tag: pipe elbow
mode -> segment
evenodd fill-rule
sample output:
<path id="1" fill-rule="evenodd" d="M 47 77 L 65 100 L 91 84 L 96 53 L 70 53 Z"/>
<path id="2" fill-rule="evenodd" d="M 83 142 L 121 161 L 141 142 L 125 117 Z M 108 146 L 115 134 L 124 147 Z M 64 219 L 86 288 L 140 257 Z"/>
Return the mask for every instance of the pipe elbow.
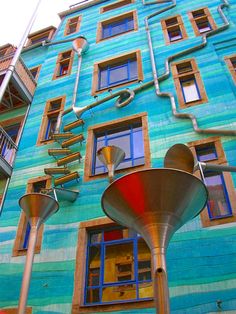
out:
<path id="1" fill-rule="evenodd" d="M 128 90 L 123 91 L 120 95 L 118 99 L 116 100 L 115 105 L 118 108 L 125 107 L 127 105 L 134 99 L 135 95 L 134 91 L 130 90 L 126 89 Z"/>

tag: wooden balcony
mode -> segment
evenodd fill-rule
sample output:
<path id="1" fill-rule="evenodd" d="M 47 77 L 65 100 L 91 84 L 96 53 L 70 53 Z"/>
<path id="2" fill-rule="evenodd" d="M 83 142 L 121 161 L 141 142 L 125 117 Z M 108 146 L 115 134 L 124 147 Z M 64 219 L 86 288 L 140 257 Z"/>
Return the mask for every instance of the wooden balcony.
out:
<path id="1" fill-rule="evenodd" d="M 31 103 L 36 86 L 36 82 L 28 68 L 26 66 L 21 58 L 19 58 L 18 62 L 17 62 L 7 89 L 5 93 L 1 104 L 0 105 L 0 110 L 6 108 L 10 109 L 19 106 L 26 105 Z M 14 56 L 14 53 L 10 53 L 0 58 L 0 84 L 1 84 Z"/>

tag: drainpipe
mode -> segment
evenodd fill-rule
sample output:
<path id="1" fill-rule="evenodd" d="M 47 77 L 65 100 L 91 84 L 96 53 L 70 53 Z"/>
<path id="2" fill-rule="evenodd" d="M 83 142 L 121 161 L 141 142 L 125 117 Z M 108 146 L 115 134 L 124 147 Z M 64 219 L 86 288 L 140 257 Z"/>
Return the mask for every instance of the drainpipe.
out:
<path id="1" fill-rule="evenodd" d="M 13 73 L 15 69 L 16 64 L 20 56 L 22 50 L 24 46 L 26 40 L 31 29 L 36 18 L 38 9 L 40 4 L 42 0 L 39 0 L 37 4 L 35 9 L 23 36 L 20 42 L 12 60 L 7 70 L 3 80 L 0 87 L 0 103 L 1 103 L 5 92 Z"/>
<path id="2" fill-rule="evenodd" d="M 157 73 L 153 48 L 150 31 L 149 29 L 148 20 L 154 16 L 172 8 L 176 5 L 176 1 L 172 0 L 172 5 L 168 6 L 166 9 L 162 9 L 155 13 L 150 15 L 145 18 L 145 24 L 147 33 L 152 69 L 154 81 L 154 85 L 156 90 L 156 95 L 162 97 L 169 97 L 171 104 L 172 114 L 177 118 L 186 119 L 190 119 L 192 123 L 194 131 L 201 134 L 215 134 L 232 136 L 236 135 L 236 130 L 224 130 L 216 128 L 217 129 L 203 129 L 199 128 L 196 116 L 192 114 L 184 113 L 179 113 L 177 110 L 176 103 L 173 94 L 168 92 L 161 92 L 159 86 L 159 81 L 162 81 L 167 78 L 170 74 L 170 69 L 169 65 L 171 61 L 175 58 L 182 56 L 202 48 L 207 45 L 207 37 L 211 36 L 224 30 L 229 27 L 229 23 L 222 10 L 223 7 L 227 6 L 228 8 L 229 4 L 227 0 L 222 0 L 223 2 L 217 9 L 220 15 L 223 20 L 224 24 L 223 26 L 215 30 L 211 31 L 206 34 L 202 36 L 202 42 L 198 45 L 185 50 L 173 55 L 166 59 L 165 64 L 165 72 L 162 76 L 158 77 Z"/>

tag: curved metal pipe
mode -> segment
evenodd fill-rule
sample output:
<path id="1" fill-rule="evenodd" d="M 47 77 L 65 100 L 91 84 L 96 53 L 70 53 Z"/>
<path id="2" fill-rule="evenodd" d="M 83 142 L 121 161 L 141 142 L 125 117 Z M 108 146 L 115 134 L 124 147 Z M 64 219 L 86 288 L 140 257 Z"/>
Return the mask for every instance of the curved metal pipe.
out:
<path id="1" fill-rule="evenodd" d="M 198 162 L 194 167 L 194 171 L 199 170 L 206 170 L 216 172 L 220 171 L 227 172 L 236 172 L 236 166 L 223 165 L 215 164 L 206 163 L 202 162 Z"/>
<path id="2" fill-rule="evenodd" d="M 194 131 L 201 134 L 216 134 L 234 136 L 236 135 L 236 131 L 234 130 L 210 129 L 203 129 L 199 128 L 196 116 L 192 114 L 186 113 L 179 113 L 177 109 L 175 100 L 173 94 L 169 92 L 161 92 L 159 86 L 159 81 L 162 81 L 170 76 L 170 63 L 173 59 L 187 54 L 202 48 L 207 44 L 207 37 L 211 36 L 224 30 L 229 27 L 229 23 L 222 10 L 224 6 L 228 8 L 229 4 L 227 0 L 221 0 L 224 2 L 219 5 L 217 9 L 223 20 L 224 24 L 223 26 L 215 30 L 211 31 L 206 34 L 202 35 L 202 42 L 198 45 L 187 49 L 178 53 L 167 58 L 165 62 L 165 73 L 159 77 L 157 73 L 155 60 L 150 32 L 148 23 L 148 19 L 174 7 L 176 5 L 176 1 L 172 0 L 172 5 L 168 6 L 166 9 L 162 9 L 155 13 L 150 15 L 145 18 L 145 25 L 147 33 L 152 68 L 154 80 L 154 84 L 156 91 L 157 96 L 170 98 L 172 113 L 176 118 L 185 119 L 190 119 L 192 123 Z"/>

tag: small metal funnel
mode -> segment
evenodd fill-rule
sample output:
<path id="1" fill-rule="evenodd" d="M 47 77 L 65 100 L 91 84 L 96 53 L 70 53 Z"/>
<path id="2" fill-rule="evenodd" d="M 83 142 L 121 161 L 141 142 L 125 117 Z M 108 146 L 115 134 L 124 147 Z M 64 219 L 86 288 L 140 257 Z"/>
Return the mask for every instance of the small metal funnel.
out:
<path id="1" fill-rule="evenodd" d="M 83 36 L 79 36 L 79 37 L 75 39 L 72 43 L 74 51 L 76 51 L 80 56 L 83 52 L 84 53 L 89 49 L 89 45 L 87 39 Z"/>
<path id="2" fill-rule="evenodd" d="M 170 240 L 176 230 L 198 214 L 206 205 L 208 193 L 206 188 L 202 181 L 196 177 L 186 172 L 173 169 L 147 169 L 126 175 L 114 181 L 103 193 L 101 203 L 105 214 L 112 219 L 122 225 L 132 228 L 144 238 L 150 248 L 152 256 L 152 261 L 154 285 L 154 293 L 158 314 L 169 314 L 169 294 L 167 278 L 165 255 Z"/>
<path id="3" fill-rule="evenodd" d="M 100 148 L 97 152 L 97 156 L 100 161 L 107 167 L 108 171 L 108 177 L 110 182 L 112 182 L 114 178 L 114 171 L 123 160 L 125 157 L 125 152 L 120 148 L 116 146 L 107 146 Z"/>
<path id="4" fill-rule="evenodd" d="M 194 169 L 194 157 L 190 149 L 186 145 L 182 144 L 176 144 L 171 147 L 170 147 L 165 156 L 164 161 L 164 167 L 166 168 L 170 168 L 182 170 L 191 173 L 193 173 Z"/>
<path id="5" fill-rule="evenodd" d="M 38 227 L 60 208 L 57 201 L 53 198 L 51 196 L 39 193 L 30 193 L 22 196 L 19 200 L 19 204 L 25 213 L 31 226 L 37 224 Z"/>

